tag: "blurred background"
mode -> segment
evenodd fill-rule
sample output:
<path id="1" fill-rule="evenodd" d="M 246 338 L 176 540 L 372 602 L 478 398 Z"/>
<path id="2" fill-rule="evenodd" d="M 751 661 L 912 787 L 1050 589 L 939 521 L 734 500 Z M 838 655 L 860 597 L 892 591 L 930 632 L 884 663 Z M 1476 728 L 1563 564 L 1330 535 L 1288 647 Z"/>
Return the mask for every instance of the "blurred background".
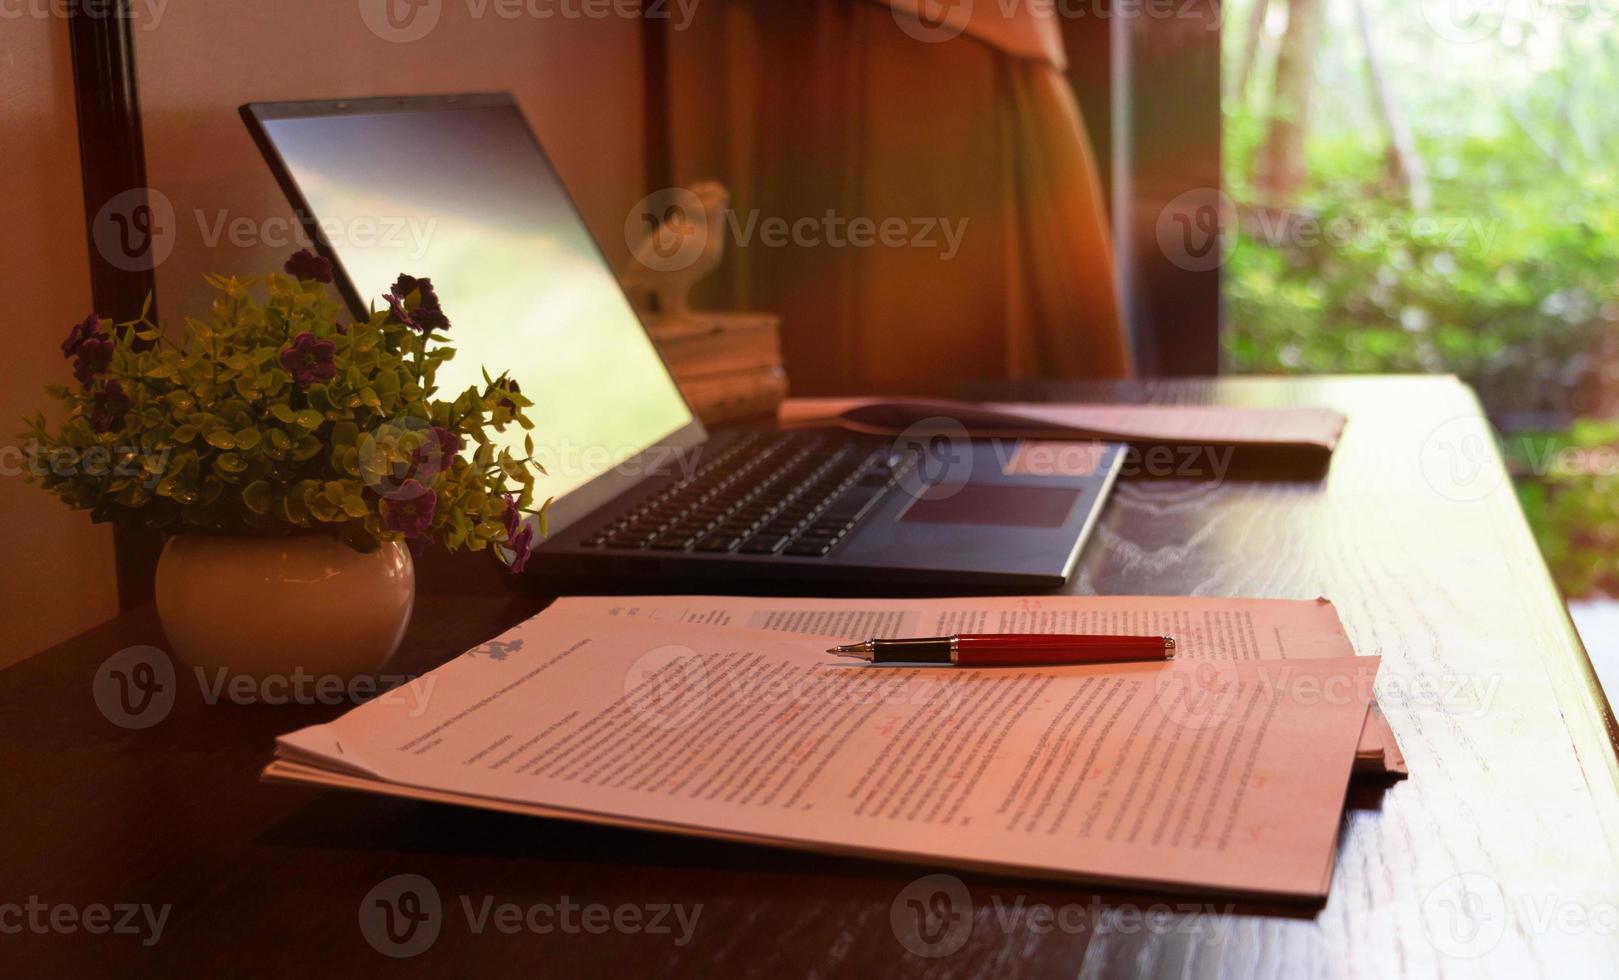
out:
<path id="1" fill-rule="evenodd" d="M 1619 0 L 794 0 L 701 0 L 619 5 L 602 17 L 564 0 L 310 0 L 137 1 L 111 22 L 36 3 L 0 20 L 0 119 L 7 155 L 0 182 L 14 213 L 0 256 L 20 284 L 15 351 L 0 363 L 0 414 L 15 419 L 38 409 L 43 384 L 69 377 L 60 337 L 93 305 L 108 318 L 134 317 L 149 293 L 169 320 L 206 307 L 205 273 L 275 269 L 296 243 L 294 216 L 235 112 L 243 101 L 510 90 L 536 130 L 612 266 L 622 268 L 661 195 L 714 178 L 730 190 L 725 262 L 697 288 L 698 308 L 779 315 L 782 352 L 795 394 L 968 394 L 971 386 L 1236 374 L 1453 373 L 1477 390 L 1501 439 L 1461 451 L 1506 454 L 1536 536 L 1592 647 L 1618 627 L 1619 485 L 1619 205 L 1613 161 L 1619 148 Z M 0 581 L 0 616 L 18 630 L 13 657 L 42 648 L 145 598 L 140 564 L 115 549 L 111 535 L 16 479 L 0 481 L 6 553 L 31 556 Z M 162 215 L 137 264 L 113 262 L 119 201 L 132 192 Z M 820 218 L 902 223 L 901 245 L 843 248 Z M 809 219 L 811 239 L 769 246 L 757 228 Z"/>
<path id="2" fill-rule="evenodd" d="M 1224 273 L 1223 358 L 1232 373 L 1440 372 L 1456 374 L 1476 389 L 1499 435 L 1523 504 L 1559 585 L 1572 600 L 1619 595 L 1619 197 L 1613 160 L 1619 152 L 1619 19 L 1613 6 L 1514 2 L 1444 4 L 1406 0 L 1230 0 L 1223 33 L 1224 183 L 1236 229 Z"/>

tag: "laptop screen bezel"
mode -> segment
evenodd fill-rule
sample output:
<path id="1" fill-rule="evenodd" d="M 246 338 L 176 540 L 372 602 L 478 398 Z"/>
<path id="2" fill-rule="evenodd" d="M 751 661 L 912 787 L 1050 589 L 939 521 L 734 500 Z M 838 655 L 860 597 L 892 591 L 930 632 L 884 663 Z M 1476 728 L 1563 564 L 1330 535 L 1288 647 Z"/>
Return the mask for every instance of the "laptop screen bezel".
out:
<path id="1" fill-rule="evenodd" d="M 335 285 L 357 320 L 370 317 L 369 303 L 358 292 L 339 254 L 322 232 L 319 220 L 307 203 L 289 166 L 272 139 L 265 123 L 284 119 L 498 107 L 514 110 L 537 155 L 554 176 L 557 171 L 509 91 L 421 96 L 386 96 L 346 99 L 246 103 L 239 108 L 240 115 L 315 250 L 332 263 Z M 638 485 L 650 475 L 643 463 L 649 459 L 671 460 L 707 441 L 708 433 L 682 392 L 681 399 L 691 417 L 690 422 L 651 444 L 633 459 L 611 468 L 556 499 L 548 511 L 548 524 L 554 534 L 566 529 L 581 518 Z M 557 175 L 557 183 L 568 206 L 587 229 L 576 201 Z M 612 269 L 593 235 L 590 242 L 604 268 Z M 658 359 L 668 373 L 660 350 Z"/>

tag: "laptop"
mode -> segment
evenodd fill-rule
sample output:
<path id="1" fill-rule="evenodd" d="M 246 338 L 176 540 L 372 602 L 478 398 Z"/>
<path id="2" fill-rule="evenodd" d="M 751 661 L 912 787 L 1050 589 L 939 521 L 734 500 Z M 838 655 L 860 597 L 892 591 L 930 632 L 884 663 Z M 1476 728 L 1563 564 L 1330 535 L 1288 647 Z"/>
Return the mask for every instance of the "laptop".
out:
<path id="1" fill-rule="evenodd" d="M 948 419 L 935 419 L 891 440 L 831 429 L 782 430 L 769 423 L 705 428 L 688 406 L 545 153 L 509 93 L 247 104 L 242 116 L 317 250 L 333 263 L 337 287 L 357 318 L 403 273 L 431 278 L 449 317 L 456 356 L 437 372 L 442 394 L 482 384 L 482 368 L 509 372 L 533 403 L 535 458 L 548 471 L 536 483 L 537 499 L 551 498 L 549 533 L 528 564 L 529 574 L 625 578 L 678 576 L 697 581 L 946 588 L 1050 588 L 1066 581 L 1106 499 L 1124 454 L 1118 445 L 975 440 Z"/>

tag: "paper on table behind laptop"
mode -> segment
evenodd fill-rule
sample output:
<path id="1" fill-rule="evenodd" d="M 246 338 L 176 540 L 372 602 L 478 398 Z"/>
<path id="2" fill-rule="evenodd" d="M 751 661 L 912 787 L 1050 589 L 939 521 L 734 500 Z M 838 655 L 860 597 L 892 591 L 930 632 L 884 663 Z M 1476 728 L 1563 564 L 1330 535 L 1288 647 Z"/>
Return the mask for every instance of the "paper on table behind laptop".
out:
<path id="1" fill-rule="evenodd" d="M 1341 413 L 1321 407 L 1267 407 L 1053 403 L 970 403 L 941 400 L 871 398 L 811 398 L 786 400 L 778 411 L 782 425 L 835 424 L 884 435 L 894 435 L 933 417 L 957 421 L 970 435 L 1094 439 L 1138 443 L 1175 443 L 1290 448 L 1329 453 L 1335 448 L 1347 419 Z"/>
<path id="2" fill-rule="evenodd" d="M 947 635 L 952 633 L 985 632 L 1164 634 L 1176 636 L 1178 656 L 1187 659 L 1300 659 L 1356 656 L 1333 605 L 1325 599 L 1291 600 L 1206 597 L 1074 596 L 992 597 L 933 599 L 856 599 L 671 596 L 596 597 L 561 597 L 552 608 L 559 612 L 647 618 L 655 620 L 774 630 L 854 641 L 875 637 Z M 1359 755 L 1373 769 L 1401 775 L 1407 771 L 1389 723 L 1379 709 L 1369 713 Z"/>
<path id="3" fill-rule="evenodd" d="M 548 612 L 411 683 L 432 686 L 427 695 L 379 698 L 330 723 L 284 736 L 278 749 L 298 757 L 269 775 L 290 780 L 323 760 L 347 770 L 308 781 L 363 787 L 362 773 L 391 785 L 387 792 L 533 809 L 547 814 L 831 851 L 1174 888 L 1319 898 L 1327 888 L 1350 766 L 1377 664 L 1374 658 L 1274 662 L 1156 663 L 981 671 L 875 668 L 834 663 L 815 637 Z"/>

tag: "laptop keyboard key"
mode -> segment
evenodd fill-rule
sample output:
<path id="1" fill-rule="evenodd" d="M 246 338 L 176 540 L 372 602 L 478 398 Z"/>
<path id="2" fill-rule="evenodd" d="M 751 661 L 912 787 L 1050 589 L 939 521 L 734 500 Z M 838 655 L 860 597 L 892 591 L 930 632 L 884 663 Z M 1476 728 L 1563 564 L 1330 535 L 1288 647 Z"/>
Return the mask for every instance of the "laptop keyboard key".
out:
<path id="1" fill-rule="evenodd" d="M 727 447 L 682 481 L 665 487 L 621 514 L 612 524 L 599 528 L 584 544 L 622 549 L 697 550 L 717 554 L 732 551 L 757 555 L 785 552 L 805 557 L 828 554 L 892 487 L 898 471 L 908 465 L 904 456 L 866 443 L 803 433 L 748 436 Z"/>
<path id="2" fill-rule="evenodd" d="M 818 557 L 823 556 L 830 552 L 833 542 L 823 539 L 810 538 L 796 540 L 787 546 L 783 554 L 796 556 L 811 557 Z"/>
<path id="3" fill-rule="evenodd" d="M 695 537 L 671 532 L 660 537 L 650 544 L 650 549 L 662 551 L 681 551 L 688 550 L 696 541 Z"/>

